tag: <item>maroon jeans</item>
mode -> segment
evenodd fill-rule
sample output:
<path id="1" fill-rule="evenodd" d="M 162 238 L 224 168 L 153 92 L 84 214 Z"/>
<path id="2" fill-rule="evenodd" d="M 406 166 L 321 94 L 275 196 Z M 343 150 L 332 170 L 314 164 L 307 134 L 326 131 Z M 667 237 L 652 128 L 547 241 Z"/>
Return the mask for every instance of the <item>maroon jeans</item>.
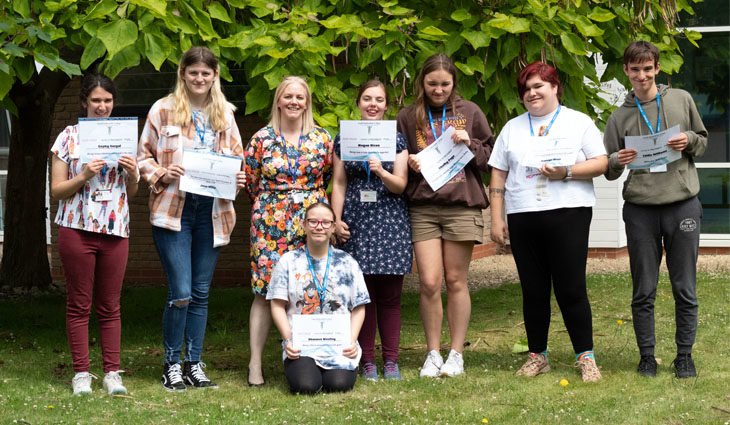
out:
<path id="1" fill-rule="evenodd" d="M 120 363 L 121 320 L 120 315 L 120 296 L 128 255 L 128 238 L 85 231 L 60 226 L 58 248 L 66 280 L 67 297 L 66 312 L 66 326 L 74 372 L 88 372 L 90 368 L 89 360 L 88 327 L 91 306 L 93 301 L 99 324 L 104 373 L 118 370 Z"/>
<path id="2" fill-rule="evenodd" d="M 364 278 L 371 300 L 365 307 L 366 315 L 358 339 L 362 352 L 361 361 L 374 361 L 374 352 L 376 324 L 380 334 L 384 361 L 391 360 L 398 362 L 401 322 L 401 295 L 404 275 L 369 275 L 365 274 Z"/>

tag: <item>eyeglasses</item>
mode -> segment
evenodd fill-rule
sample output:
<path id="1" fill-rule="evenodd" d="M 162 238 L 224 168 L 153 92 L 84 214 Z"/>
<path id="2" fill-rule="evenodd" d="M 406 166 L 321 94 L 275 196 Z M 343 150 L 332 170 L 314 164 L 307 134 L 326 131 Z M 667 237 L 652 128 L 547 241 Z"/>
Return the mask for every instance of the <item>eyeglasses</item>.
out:
<path id="1" fill-rule="evenodd" d="M 306 219 L 306 221 L 309 227 L 314 228 L 315 228 L 319 225 L 321 225 L 323 229 L 329 229 L 332 225 L 334 223 L 332 220 L 328 220 Z"/>

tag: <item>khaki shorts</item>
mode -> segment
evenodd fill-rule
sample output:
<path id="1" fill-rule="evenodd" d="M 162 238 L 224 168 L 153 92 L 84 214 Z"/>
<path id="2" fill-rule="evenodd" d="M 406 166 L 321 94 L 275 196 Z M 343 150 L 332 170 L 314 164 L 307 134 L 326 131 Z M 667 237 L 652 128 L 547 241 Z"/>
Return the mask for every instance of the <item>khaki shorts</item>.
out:
<path id="1" fill-rule="evenodd" d="M 410 216 L 412 236 L 412 241 L 417 242 L 439 238 L 452 241 L 474 241 L 479 244 L 483 243 L 484 237 L 484 222 L 481 209 L 477 207 L 425 205 L 410 206 Z"/>

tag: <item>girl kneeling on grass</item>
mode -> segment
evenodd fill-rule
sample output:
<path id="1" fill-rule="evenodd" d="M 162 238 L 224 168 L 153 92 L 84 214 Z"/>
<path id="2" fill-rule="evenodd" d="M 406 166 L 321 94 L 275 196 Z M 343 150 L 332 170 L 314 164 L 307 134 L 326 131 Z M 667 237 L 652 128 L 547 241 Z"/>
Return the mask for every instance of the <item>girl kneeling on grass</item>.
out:
<path id="1" fill-rule="evenodd" d="M 335 229 L 334 225 L 336 218 L 333 209 L 326 203 L 314 203 L 307 208 L 303 225 L 306 235 L 306 243 L 304 247 L 284 254 L 274 268 L 266 299 L 270 301 L 272 318 L 283 338 L 283 356 L 286 377 L 292 393 L 314 394 L 321 389 L 327 392 L 345 392 L 353 388 L 357 375 L 356 369 L 362 353 L 357 340 L 365 315 L 365 306 L 370 300 L 361 270 L 356 261 L 347 253 L 331 246 L 330 241 Z M 350 326 L 350 345 L 337 354 L 328 356 L 319 354 L 305 355 L 292 344 L 292 322 L 294 315 L 305 315 L 309 314 L 328 314 L 349 316 Z"/>

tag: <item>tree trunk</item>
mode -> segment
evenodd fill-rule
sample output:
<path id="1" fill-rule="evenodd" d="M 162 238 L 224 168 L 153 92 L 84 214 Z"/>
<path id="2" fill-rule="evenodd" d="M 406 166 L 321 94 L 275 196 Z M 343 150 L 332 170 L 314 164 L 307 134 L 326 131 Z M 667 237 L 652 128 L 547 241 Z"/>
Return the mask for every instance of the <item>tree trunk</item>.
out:
<path id="1" fill-rule="evenodd" d="M 39 75 L 37 74 L 25 85 L 15 84 L 9 95 L 18 108 L 18 116 L 12 116 L 12 124 L 8 167 L 6 213 L 2 262 L 0 266 L 0 286 L 28 288 L 34 287 L 47 288 L 51 282 L 50 270 L 47 252 L 46 217 L 46 184 L 49 144 L 55 103 L 69 80 L 67 76 L 60 72 L 51 72 L 44 68 Z"/>

